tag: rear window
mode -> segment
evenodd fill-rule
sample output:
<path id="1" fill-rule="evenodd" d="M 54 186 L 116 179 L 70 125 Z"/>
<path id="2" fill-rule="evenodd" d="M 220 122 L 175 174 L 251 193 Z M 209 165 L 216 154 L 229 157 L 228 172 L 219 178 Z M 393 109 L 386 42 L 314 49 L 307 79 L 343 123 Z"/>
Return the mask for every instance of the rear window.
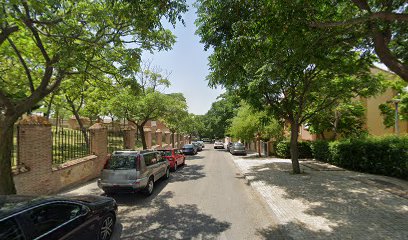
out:
<path id="1" fill-rule="evenodd" d="M 160 151 L 161 155 L 164 156 L 172 156 L 172 151 L 170 150 L 166 151 Z"/>
<path id="2" fill-rule="evenodd" d="M 135 161 L 136 157 L 137 156 L 127 155 L 112 155 L 108 162 L 106 166 L 106 169 L 118 170 L 127 169 L 135 169 L 136 167 Z"/>
<path id="3" fill-rule="evenodd" d="M 193 148 L 193 145 L 184 145 L 183 147 L 184 149 L 187 148 Z"/>
<path id="4" fill-rule="evenodd" d="M 235 143 L 234 146 L 243 146 L 243 144 L 241 143 Z"/>

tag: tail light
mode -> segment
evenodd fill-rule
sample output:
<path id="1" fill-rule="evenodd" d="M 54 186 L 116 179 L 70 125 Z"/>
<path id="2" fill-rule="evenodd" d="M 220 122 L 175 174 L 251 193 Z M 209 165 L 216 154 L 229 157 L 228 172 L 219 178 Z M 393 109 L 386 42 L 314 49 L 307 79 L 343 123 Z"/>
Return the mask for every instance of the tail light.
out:
<path id="1" fill-rule="evenodd" d="M 106 169 L 108 168 L 108 164 L 110 159 L 111 159 L 111 155 L 109 154 L 107 158 L 103 168 Z"/>
<path id="2" fill-rule="evenodd" d="M 140 155 L 138 155 L 135 160 L 136 161 L 135 168 L 136 166 L 136 170 L 140 170 L 141 166 L 141 162 Z"/>

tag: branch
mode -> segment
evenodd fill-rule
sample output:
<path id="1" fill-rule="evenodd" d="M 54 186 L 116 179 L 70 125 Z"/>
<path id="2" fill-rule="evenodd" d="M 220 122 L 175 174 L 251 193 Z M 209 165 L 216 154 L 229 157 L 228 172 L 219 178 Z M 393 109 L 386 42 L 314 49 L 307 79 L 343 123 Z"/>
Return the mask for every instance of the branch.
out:
<path id="1" fill-rule="evenodd" d="M 10 26 L 12 27 L 2 28 L 1 27 L 2 32 L 0 34 L 0 47 L 4 41 L 13 33 L 19 30 L 20 29 L 16 26 Z"/>
<path id="2" fill-rule="evenodd" d="M 387 44 L 387 40 L 383 35 L 378 29 L 375 25 L 374 27 L 372 27 L 374 47 L 376 53 L 379 58 L 380 58 L 381 62 L 385 64 L 388 68 L 399 76 L 405 81 L 408 82 L 408 66 L 403 64 L 399 59 L 395 57 L 389 48 Z"/>
<path id="3" fill-rule="evenodd" d="M 408 21 L 408 14 L 401 13 L 385 12 L 377 12 L 375 13 L 371 13 L 370 15 L 351 19 L 349 20 L 337 22 L 314 22 L 309 24 L 309 26 L 319 28 L 325 28 L 338 27 L 359 24 L 374 20 L 393 21 L 404 21 L 402 22 Z"/>
<path id="4" fill-rule="evenodd" d="M 15 45 L 13 41 L 9 38 L 7 38 L 8 41 L 13 49 L 17 55 L 22 65 L 25 70 L 29 83 L 30 91 L 33 92 L 34 92 L 34 87 L 32 78 L 30 70 L 27 65 L 20 52 Z"/>
<path id="5" fill-rule="evenodd" d="M 13 106 L 12 102 L 11 102 L 3 92 L 3 91 L 0 90 L 0 101 L 1 105 L 5 106 L 8 109 L 12 108 Z"/>
<path id="6" fill-rule="evenodd" d="M 366 0 L 352 0 L 353 3 L 361 10 L 365 10 L 370 12 L 371 10 Z"/>

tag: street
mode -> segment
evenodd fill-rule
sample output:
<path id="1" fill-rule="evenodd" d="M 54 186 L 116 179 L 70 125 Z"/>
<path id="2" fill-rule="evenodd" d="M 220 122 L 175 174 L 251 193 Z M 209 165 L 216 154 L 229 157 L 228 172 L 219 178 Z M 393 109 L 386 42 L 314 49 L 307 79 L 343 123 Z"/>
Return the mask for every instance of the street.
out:
<path id="1" fill-rule="evenodd" d="M 224 150 L 214 150 L 211 144 L 207 144 L 203 151 L 194 156 L 187 156 L 185 166 L 172 173 L 169 180 L 161 180 L 156 183 L 154 192 L 149 198 L 140 193 L 134 194 L 117 194 L 113 196 L 119 205 L 118 216 L 118 223 L 115 230 L 114 239 L 263 239 L 261 234 L 264 230 L 276 225 L 273 215 L 267 206 L 255 191 L 248 186 L 233 162 L 230 154 Z M 67 192 L 65 194 L 103 194 L 94 181 Z"/>

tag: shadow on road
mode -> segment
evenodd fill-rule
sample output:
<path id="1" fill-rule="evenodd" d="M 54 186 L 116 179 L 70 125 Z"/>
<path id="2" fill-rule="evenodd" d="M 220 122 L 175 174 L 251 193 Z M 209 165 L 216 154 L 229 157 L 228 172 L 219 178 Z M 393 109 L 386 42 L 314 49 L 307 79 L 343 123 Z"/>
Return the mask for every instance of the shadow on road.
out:
<path id="1" fill-rule="evenodd" d="M 224 221 L 220 221 L 209 215 L 201 213 L 196 204 L 173 205 L 169 205 L 167 200 L 173 197 L 173 193 L 169 191 L 155 197 L 153 201 L 147 202 L 145 206 L 151 210 L 149 215 L 139 215 L 134 213 L 134 207 L 124 209 L 120 212 L 121 222 L 124 227 L 122 232 L 121 239 L 190 239 L 194 238 L 201 239 L 214 239 L 221 233 L 230 228 L 231 224 Z"/>
<path id="2" fill-rule="evenodd" d="M 178 182 L 196 180 L 202 178 L 206 176 L 203 170 L 204 170 L 204 166 L 202 165 L 197 165 L 187 164 L 187 163 L 183 166 L 178 168 L 177 171 L 172 173 L 170 178 L 170 182 Z"/>
<path id="3" fill-rule="evenodd" d="M 187 162 L 191 160 L 195 160 L 204 159 L 204 156 L 196 155 L 186 155 L 186 160 Z"/>

